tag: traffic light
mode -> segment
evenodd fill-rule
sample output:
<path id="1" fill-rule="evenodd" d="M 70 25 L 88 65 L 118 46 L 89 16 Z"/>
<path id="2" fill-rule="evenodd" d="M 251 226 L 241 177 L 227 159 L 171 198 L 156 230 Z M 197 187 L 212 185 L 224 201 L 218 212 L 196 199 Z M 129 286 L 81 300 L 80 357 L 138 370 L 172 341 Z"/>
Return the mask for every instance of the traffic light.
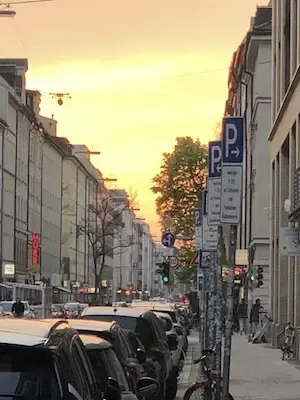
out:
<path id="1" fill-rule="evenodd" d="M 164 262 L 163 264 L 162 262 L 162 280 L 164 284 L 168 284 L 170 280 L 170 264 L 168 262 Z"/>
<path id="2" fill-rule="evenodd" d="M 263 285 L 263 267 L 259 266 L 257 266 L 256 271 L 256 276 L 257 286 L 258 288 Z"/>

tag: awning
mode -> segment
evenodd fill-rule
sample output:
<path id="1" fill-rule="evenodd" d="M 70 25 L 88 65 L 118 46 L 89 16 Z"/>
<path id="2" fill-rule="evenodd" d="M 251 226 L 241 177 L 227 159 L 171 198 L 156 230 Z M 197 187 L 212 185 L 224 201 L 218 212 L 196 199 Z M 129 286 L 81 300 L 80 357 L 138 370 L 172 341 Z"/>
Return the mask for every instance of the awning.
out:
<path id="1" fill-rule="evenodd" d="M 63 287 L 55 287 L 53 288 L 66 293 L 70 293 L 72 292 L 68 289 Z"/>

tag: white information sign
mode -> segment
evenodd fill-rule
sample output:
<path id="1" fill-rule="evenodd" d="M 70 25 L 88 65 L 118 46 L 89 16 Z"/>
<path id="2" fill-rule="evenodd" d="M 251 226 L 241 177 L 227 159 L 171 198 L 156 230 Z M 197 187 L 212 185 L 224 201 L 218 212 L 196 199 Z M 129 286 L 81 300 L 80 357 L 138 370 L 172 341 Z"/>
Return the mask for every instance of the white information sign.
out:
<path id="1" fill-rule="evenodd" d="M 195 227 L 195 238 L 196 250 L 198 250 L 202 249 L 202 228 L 201 226 L 199 227 Z"/>
<path id="2" fill-rule="evenodd" d="M 279 247 L 279 251 L 281 255 L 292 256 L 299 256 L 300 254 L 300 228 L 290 228 L 286 227 L 284 228 L 280 228 Z"/>
<path id="3" fill-rule="evenodd" d="M 243 170 L 242 165 L 223 165 L 222 172 L 221 200 L 220 215 L 220 222 L 227 224 L 238 224 L 240 220 L 240 214 L 242 190 Z"/>
<path id="4" fill-rule="evenodd" d="M 208 210 L 208 224 L 212 226 L 216 225 L 216 226 L 220 224 L 220 212 L 221 190 L 221 178 L 211 178 L 209 179 L 208 180 L 208 206 L 207 204 Z"/>
<path id="5" fill-rule="evenodd" d="M 213 250 L 211 251 L 217 250 L 218 238 L 218 227 L 216 226 L 209 226 L 207 216 L 203 216 L 202 219 L 202 232 L 203 250 Z"/>

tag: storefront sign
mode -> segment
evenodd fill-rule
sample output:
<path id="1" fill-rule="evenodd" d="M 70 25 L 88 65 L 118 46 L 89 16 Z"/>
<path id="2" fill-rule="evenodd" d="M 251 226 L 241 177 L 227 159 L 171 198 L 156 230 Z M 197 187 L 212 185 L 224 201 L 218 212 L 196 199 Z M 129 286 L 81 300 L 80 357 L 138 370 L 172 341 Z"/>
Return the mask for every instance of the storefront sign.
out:
<path id="1" fill-rule="evenodd" d="M 36 265 L 34 266 L 40 265 L 40 234 L 38 233 L 33 233 L 32 236 L 32 265 Z"/>

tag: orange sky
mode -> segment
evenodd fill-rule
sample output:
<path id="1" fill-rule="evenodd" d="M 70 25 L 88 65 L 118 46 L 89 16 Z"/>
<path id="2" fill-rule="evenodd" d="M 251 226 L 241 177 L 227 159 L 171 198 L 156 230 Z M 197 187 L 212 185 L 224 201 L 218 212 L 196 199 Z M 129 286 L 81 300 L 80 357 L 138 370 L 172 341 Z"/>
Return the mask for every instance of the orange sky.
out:
<path id="1" fill-rule="evenodd" d="M 28 88 L 40 90 L 43 94 L 42 113 L 47 116 L 54 114 L 59 123 L 59 135 L 67 137 L 73 143 L 86 145 L 101 152 L 101 156 L 94 156 L 93 162 L 105 175 L 118 178 L 118 186 L 138 190 L 138 199 L 141 210 L 139 216 L 146 218 L 154 233 L 159 233 L 155 211 L 155 198 L 149 189 L 152 177 L 158 172 L 163 152 L 172 150 L 176 136 L 188 135 L 199 138 L 205 143 L 213 137 L 213 128 L 222 117 L 227 91 L 228 68 L 232 54 L 248 29 L 250 16 L 254 14 L 257 0 L 110 0 L 105 2 L 98 0 L 57 0 L 52 3 L 21 5 L 13 7 L 18 12 L 14 20 L 2 18 L 0 22 L 0 34 L 2 38 L 0 46 L 2 57 L 25 57 L 29 58 Z M 70 92 L 73 97 L 60 108 L 47 92 Z M 262 0 L 261 5 L 269 3 Z"/>

